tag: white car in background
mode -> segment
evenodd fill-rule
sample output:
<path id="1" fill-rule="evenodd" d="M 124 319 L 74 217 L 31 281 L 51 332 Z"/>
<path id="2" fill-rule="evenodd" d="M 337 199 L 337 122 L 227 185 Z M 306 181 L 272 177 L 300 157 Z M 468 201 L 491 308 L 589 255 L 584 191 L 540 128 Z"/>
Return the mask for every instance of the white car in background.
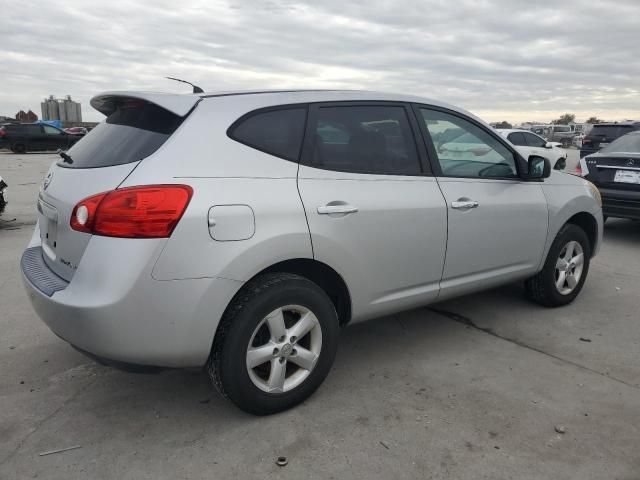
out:
<path id="1" fill-rule="evenodd" d="M 526 158 L 531 155 L 541 156 L 548 159 L 555 170 L 564 170 L 566 165 L 567 151 L 559 146 L 562 144 L 555 142 L 548 142 L 542 137 L 529 131 L 520 129 L 495 129 L 499 134 L 513 144 L 518 152 Z"/>

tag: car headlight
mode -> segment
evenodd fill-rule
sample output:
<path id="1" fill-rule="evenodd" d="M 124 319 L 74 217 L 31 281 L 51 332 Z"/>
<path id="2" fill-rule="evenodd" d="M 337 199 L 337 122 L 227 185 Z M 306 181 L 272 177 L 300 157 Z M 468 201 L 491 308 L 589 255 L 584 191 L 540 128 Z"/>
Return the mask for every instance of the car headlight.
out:
<path id="1" fill-rule="evenodd" d="M 597 202 L 600 207 L 602 207 L 602 199 L 601 194 L 598 189 L 596 185 L 595 185 L 591 182 L 587 181 L 589 187 L 592 195 Z"/>

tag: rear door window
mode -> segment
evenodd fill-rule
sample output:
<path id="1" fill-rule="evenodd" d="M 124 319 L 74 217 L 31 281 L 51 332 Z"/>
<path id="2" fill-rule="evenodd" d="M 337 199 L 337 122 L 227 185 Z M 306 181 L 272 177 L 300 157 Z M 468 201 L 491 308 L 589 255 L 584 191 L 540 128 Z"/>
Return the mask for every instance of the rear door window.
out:
<path id="1" fill-rule="evenodd" d="M 180 117 L 156 105 L 144 101 L 133 99 L 123 99 L 113 113 L 108 116 L 106 120 L 98 125 L 72 147 L 67 153 L 74 163 L 67 163 L 59 162 L 58 165 L 67 168 L 96 168 L 120 165 L 139 161 L 149 156 L 162 146 L 179 126 L 186 117 Z"/>
<path id="2" fill-rule="evenodd" d="M 405 107 L 393 105 L 351 105 L 349 106 L 321 106 L 317 109 L 312 134 L 313 149 L 306 163 L 313 167 L 347 172 L 373 174 L 404 175 L 421 175 L 421 169 L 415 142 Z"/>
<path id="3" fill-rule="evenodd" d="M 547 142 L 545 140 L 538 136 L 531 133 L 523 133 L 523 135 L 525 139 L 528 146 L 541 148 L 545 147 Z"/>
<path id="4" fill-rule="evenodd" d="M 516 132 L 509 134 L 508 139 L 513 145 L 522 146 L 527 146 L 527 142 L 525 140 L 524 135 L 520 132 Z"/>
<path id="5" fill-rule="evenodd" d="M 306 107 L 296 107 L 254 112 L 236 122 L 229 130 L 229 136 L 235 140 L 246 145 L 269 154 L 289 160 L 297 162 L 299 157 L 303 138 L 307 111 Z"/>

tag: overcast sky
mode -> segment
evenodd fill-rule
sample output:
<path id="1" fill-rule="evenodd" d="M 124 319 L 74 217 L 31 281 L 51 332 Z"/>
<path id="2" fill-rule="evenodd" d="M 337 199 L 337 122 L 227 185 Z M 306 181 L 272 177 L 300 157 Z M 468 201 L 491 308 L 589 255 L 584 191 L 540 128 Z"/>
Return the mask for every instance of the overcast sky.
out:
<path id="1" fill-rule="evenodd" d="M 169 75 L 191 80 L 207 90 L 269 88 L 356 88 L 409 93 L 440 99 L 471 110 L 488 121 L 548 121 L 565 112 L 576 113 L 579 121 L 593 115 L 610 120 L 640 117 L 640 64 L 638 60 L 640 0 L 493 0 L 422 0 L 349 2 L 345 0 L 216 2 L 212 0 L 147 0 L 95 2 L 70 0 L 28 1 L 0 0 L 0 115 L 14 115 L 19 109 L 31 109 L 40 116 L 40 100 L 49 95 L 70 95 L 82 103 L 83 119 L 89 121 L 104 118 L 90 107 L 88 100 L 99 91 L 124 89 L 184 92 L 190 88 L 162 78 Z"/>

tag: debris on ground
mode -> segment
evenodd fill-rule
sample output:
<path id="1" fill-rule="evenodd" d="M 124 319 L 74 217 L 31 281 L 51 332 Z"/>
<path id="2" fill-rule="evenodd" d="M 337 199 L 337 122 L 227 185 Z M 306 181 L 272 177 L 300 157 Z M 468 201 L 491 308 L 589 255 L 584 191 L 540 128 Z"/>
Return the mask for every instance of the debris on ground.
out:
<path id="1" fill-rule="evenodd" d="M 580 337 L 579 340 L 585 342 L 590 343 L 591 341 L 591 339 L 584 337 Z"/>
<path id="2" fill-rule="evenodd" d="M 278 466 L 283 467 L 287 465 L 288 463 L 287 457 L 281 456 L 277 458 L 276 463 Z"/>
<path id="3" fill-rule="evenodd" d="M 42 452 L 38 455 L 41 456 L 45 456 L 58 453 L 65 452 L 71 450 L 82 448 L 81 445 L 74 445 L 76 446 L 72 446 L 64 448 L 58 449 Z"/>
<path id="4" fill-rule="evenodd" d="M 562 434 L 566 433 L 566 427 L 562 425 L 558 425 L 554 428 L 557 433 Z"/>
<path id="5" fill-rule="evenodd" d="M 384 442 L 383 441 L 379 441 L 379 442 L 382 446 L 388 450 L 389 450 L 389 446 Z"/>

